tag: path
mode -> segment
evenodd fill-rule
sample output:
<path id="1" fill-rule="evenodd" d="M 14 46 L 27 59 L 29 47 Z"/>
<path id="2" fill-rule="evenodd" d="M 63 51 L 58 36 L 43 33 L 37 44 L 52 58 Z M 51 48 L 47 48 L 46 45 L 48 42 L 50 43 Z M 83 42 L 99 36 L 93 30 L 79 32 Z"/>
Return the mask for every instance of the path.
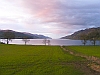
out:
<path id="1" fill-rule="evenodd" d="M 88 61 L 87 65 L 85 65 L 91 68 L 91 69 L 99 73 L 99 74 L 94 74 L 96 75 L 100 75 L 100 62 L 100 58 L 95 57 L 93 56 L 89 56 L 82 54 L 74 52 L 70 50 L 68 50 L 62 46 L 59 46 L 65 51 L 66 51 L 72 55 L 77 56 L 79 56 L 87 59 Z"/>

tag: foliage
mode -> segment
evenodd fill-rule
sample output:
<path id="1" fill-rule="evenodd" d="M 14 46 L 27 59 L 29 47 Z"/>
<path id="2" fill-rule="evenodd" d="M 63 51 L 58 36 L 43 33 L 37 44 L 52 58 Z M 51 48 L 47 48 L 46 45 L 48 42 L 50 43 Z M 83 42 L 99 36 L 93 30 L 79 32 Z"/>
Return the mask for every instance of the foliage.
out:
<path id="1" fill-rule="evenodd" d="M 96 29 L 91 29 L 91 31 L 87 33 L 84 33 L 84 32 L 79 35 L 80 39 L 81 41 L 82 39 L 82 43 L 85 45 L 89 39 L 91 43 L 95 46 L 96 45 L 96 41 L 99 40 L 100 36 L 100 32 Z"/>
<path id="2" fill-rule="evenodd" d="M 0 42 L 0 44 L 6 44 L 4 42 Z"/>
<path id="3" fill-rule="evenodd" d="M 7 32 L 6 30 L 3 34 L 4 40 L 5 38 L 8 45 L 9 43 L 9 41 L 12 41 L 10 40 L 15 38 L 15 34 L 12 32 L 8 30 Z"/>
<path id="4" fill-rule="evenodd" d="M 82 34 L 81 33 L 79 37 L 82 42 L 82 44 L 86 45 L 88 39 L 87 34 L 83 33 Z"/>
<path id="5" fill-rule="evenodd" d="M 88 35 L 88 39 L 90 40 L 93 45 L 95 45 L 97 40 L 100 38 L 100 33 L 96 30 L 92 30 Z"/>

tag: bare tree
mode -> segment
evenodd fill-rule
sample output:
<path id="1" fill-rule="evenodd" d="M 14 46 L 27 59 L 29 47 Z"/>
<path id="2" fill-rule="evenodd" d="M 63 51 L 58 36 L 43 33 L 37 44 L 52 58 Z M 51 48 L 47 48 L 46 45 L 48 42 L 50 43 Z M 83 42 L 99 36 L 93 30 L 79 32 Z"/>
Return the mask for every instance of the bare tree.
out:
<path id="1" fill-rule="evenodd" d="M 44 39 L 43 42 L 46 46 L 46 40 L 48 39 Z"/>
<path id="2" fill-rule="evenodd" d="M 47 41 L 48 45 L 50 45 L 50 40 Z"/>
<path id="3" fill-rule="evenodd" d="M 45 45 L 50 45 L 50 40 L 46 39 L 44 39 L 43 42 Z"/>
<path id="4" fill-rule="evenodd" d="M 25 37 L 21 40 L 24 41 L 24 42 L 26 46 L 27 42 L 29 42 L 31 40 L 26 37 Z"/>

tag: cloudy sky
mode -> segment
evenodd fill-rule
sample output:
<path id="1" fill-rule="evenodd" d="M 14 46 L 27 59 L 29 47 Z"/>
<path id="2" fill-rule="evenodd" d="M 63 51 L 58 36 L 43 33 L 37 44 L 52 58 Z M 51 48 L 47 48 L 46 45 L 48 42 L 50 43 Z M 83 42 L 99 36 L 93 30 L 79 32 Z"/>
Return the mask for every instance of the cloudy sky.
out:
<path id="1" fill-rule="evenodd" d="M 100 25 L 100 0 L 0 0 L 0 29 L 5 30 L 5 29 L 9 29 L 21 32 L 29 32 L 35 34 L 40 34 L 48 36 L 54 38 L 59 38 L 63 36 L 65 36 L 71 34 L 76 31 L 87 28 L 95 27 L 99 27 Z"/>

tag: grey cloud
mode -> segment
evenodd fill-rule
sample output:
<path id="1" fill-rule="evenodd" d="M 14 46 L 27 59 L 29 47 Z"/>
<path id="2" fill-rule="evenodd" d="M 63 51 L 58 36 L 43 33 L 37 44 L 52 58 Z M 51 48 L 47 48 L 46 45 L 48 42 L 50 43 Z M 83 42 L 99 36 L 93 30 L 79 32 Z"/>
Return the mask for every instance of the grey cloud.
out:
<path id="1" fill-rule="evenodd" d="M 53 0 L 49 1 L 51 0 L 34 0 L 34 3 L 33 0 L 28 0 L 26 1 L 28 2 L 24 3 L 33 15 L 39 13 L 40 13 L 39 16 L 40 19 L 41 17 L 42 21 L 41 23 L 47 24 L 48 25 L 50 23 L 64 29 L 61 30 L 68 28 L 67 27 L 71 26 L 70 27 L 71 30 L 71 28 L 76 30 L 73 31 L 84 28 L 93 27 L 93 26 L 96 27 L 100 26 L 100 0 L 90 1 L 92 0 L 69 0 L 71 1 L 67 0 L 57 0 L 51 1 Z M 65 31 L 66 33 L 66 31 L 69 32 L 70 30 L 65 30 Z"/>
<path id="2" fill-rule="evenodd" d="M 84 6 L 84 8 L 80 6 L 79 8 L 78 6 L 79 9 L 74 8 L 74 5 L 72 10 L 72 7 L 68 7 L 64 5 L 64 7 L 62 4 L 59 6 L 58 12 L 60 13 L 55 13 L 60 15 L 57 17 L 57 19 L 59 22 L 61 21 L 63 24 L 69 25 L 73 25 L 71 26 L 76 25 L 82 25 L 87 26 L 91 25 L 98 26 L 100 23 L 99 21 L 100 17 L 100 10 L 98 9 L 100 6 L 100 5 L 96 5 L 95 3 L 95 6 L 90 5 Z M 63 7 L 60 8 L 61 5 Z M 94 9 L 95 8 L 97 9 Z"/>
<path id="3" fill-rule="evenodd" d="M 87 0 L 61 0 L 63 1 L 58 1 L 57 4 L 56 8 L 60 9 L 59 8 L 63 9 L 67 9 L 65 8 L 70 9 L 100 9 L 100 0 L 91 0 L 93 1 Z"/>
<path id="4" fill-rule="evenodd" d="M 99 19 L 100 15 L 100 0 L 91 0 L 93 1 L 89 0 L 22 0 L 21 2 L 28 11 L 26 12 L 30 12 L 33 15 L 39 15 L 37 16 L 43 20 L 42 24 L 43 23 L 56 23 L 61 26 L 70 25 L 70 26 L 79 25 L 85 25 L 83 26 L 93 25 L 98 26 L 100 23 L 99 21 L 100 17 Z M 33 21 L 32 23 L 34 23 Z M 60 25 L 61 24 L 63 25 Z"/>

